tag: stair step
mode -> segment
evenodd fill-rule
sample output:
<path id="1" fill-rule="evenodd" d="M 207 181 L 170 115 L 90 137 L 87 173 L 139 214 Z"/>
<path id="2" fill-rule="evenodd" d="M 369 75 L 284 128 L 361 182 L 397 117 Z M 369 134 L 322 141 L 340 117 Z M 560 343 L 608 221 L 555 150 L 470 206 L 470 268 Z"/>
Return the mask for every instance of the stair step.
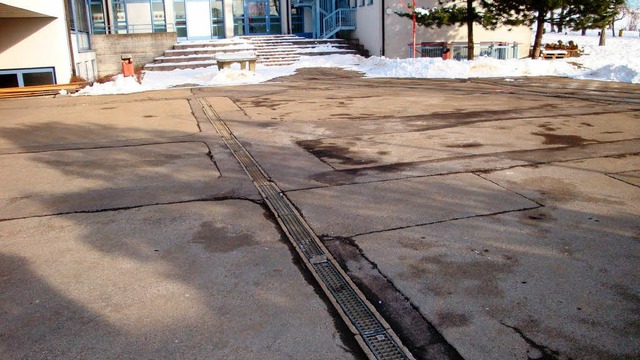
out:
<path id="1" fill-rule="evenodd" d="M 356 54 L 347 41 L 339 39 L 310 39 L 289 35 L 272 35 L 270 36 L 246 36 L 234 38 L 230 40 L 221 40 L 186 42 L 175 44 L 172 49 L 166 50 L 164 56 L 156 58 L 152 64 L 146 65 L 144 69 L 150 71 L 164 71 L 178 69 L 191 69 L 216 65 L 215 54 L 240 52 L 251 50 L 257 55 L 257 63 L 266 66 L 284 66 L 293 64 L 303 56 L 314 56 L 336 54 Z"/>

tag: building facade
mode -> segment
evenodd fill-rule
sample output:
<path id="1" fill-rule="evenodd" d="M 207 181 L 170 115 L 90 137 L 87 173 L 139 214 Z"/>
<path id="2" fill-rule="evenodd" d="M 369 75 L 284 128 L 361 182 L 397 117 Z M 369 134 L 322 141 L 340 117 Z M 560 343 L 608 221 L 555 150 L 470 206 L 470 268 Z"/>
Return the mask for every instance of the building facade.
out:
<path id="1" fill-rule="evenodd" d="M 176 31 L 179 41 L 224 38 L 247 35 L 293 34 L 306 37 L 323 38 L 339 36 L 357 38 L 372 55 L 403 58 L 411 56 L 408 45 L 413 40 L 411 21 L 394 13 L 405 9 L 401 0 L 87 0 L 90 7 L 92 31 L 97 34 L 114 34 L 148 32 Z M 475 41 L 481 44 L 511 45 L 509 57 L 527 57 L 529 49 L 531 33 L 529 28 L 523 27 L 512 29 L 502 28 L 492 31 L 475 27 Z M 450 27 L 439 29 L 418 28 L 417 43 L 440 42 L 447 44 L 466 42 L 466 29 L 462 27 Z M 427 8 L 437 6 L 437 0 L 417 0 L 418 7 Z"/>
<path id="2" fill-rule="evenodd" d="M 53 1 L 49 0 L 0 0 L 0 87 L 6 87 L 68 83 L 75 74 L 87 80 L 94 80 L 96 72 L 96 57 L 89 44 L 90 23 L 87 14 L 86 4 L 84 0 Z"/>
<path id="3" fill-rule="evenodd" d="M 230 38 L 237 36 L 290 34 L 318 38 L 356 38 L 373 55 L 395 58 L 411 57 L 412 28 L 410 20 L 397 16 L 395 12 L 404 10 L 401 0 L 27 0 L 0 0 L 0 87 L 19 86 L 69 82 L 74 75 L 92 81 L 98 73 L 96 55 L 91 46 L 91 35 L 102 35 L 117 40 L 118 35 L 147 34 L 161 38 L 164 33 L 176 34 L 178 41 Z M 492 32 L 478 27 L 474 30 L 477 54 L 505 58 L 527 57 L 530 47 L 531 31 L 526 26 L 514 29 L 500 28 Z M 422 50 L 421 56 L 439 56 L 444 46 L 452 49 L 456 58 L 462 58 L 466 47 L 466 29 L 462 27 L 431 29 L 419 27 L 416 39 Z M 438 0 L 418 0 L 417 5 L 424 8 L 436 6 Z M 116 60 L 108 59 L 116 65 Z"/>

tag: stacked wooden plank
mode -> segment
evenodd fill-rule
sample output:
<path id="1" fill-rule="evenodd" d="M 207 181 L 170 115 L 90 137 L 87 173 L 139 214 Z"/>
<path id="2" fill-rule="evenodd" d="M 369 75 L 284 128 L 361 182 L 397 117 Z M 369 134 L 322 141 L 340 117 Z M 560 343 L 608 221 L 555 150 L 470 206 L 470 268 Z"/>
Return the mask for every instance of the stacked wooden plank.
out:
<path id="1" fill-rule="evenodd" d="M 0 88 L 0 99 L 25 97 L 44 96 L 57 95 L 62 89 L 69 93 L 73 93 L 86 86 L 86 83 L 71 83 L 69 84 L 47 85 L 30 86 L 22 87 Z"/>

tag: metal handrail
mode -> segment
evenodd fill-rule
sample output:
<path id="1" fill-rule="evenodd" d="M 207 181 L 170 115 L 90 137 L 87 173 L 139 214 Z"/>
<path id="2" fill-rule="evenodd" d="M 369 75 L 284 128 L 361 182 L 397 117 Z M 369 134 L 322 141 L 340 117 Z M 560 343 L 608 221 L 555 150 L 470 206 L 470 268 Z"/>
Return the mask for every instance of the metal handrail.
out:
<path id="1" fill-rule="evenodd" d="M 351 30 L 355 29 L 356 25 L 356 9 L 339 8 L 324 18 L 324 23 L 323 32 L 321 36 L 323 38 L 328 38 L 332 36 L 336 33 L 341 30 Z"/>

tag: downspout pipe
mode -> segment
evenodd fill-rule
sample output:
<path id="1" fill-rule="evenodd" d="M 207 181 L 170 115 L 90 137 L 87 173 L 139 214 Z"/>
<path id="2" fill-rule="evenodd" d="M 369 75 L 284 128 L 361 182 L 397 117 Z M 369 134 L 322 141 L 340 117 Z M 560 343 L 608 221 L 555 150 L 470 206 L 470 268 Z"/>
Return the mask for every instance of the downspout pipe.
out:
<path id="1" fill-rule="evenodd" d="M 385 47 L 386 25 L 385 27 L 386 21 L 386 0 L 381 0 L 381 12 L 382 16 L 381 20 L 382 30 L 382 37 L 381 52 L 380 56 L 385 56 Z"/>
<path id="2" fill-rule="evenodd" d="M 75 65 L 75 57 L 73 47 L 72 35 L 71 30 L 71 24 L 69 16 L 70 14 L 69 7 L 67 1 L 63 1 L 65 10 L 65 14 L 67 31 L 67 35 L 69 51 L 70 58 L 71 64 L 71 69 L 72 77 L 75 77 L 77 75 Z"/>

